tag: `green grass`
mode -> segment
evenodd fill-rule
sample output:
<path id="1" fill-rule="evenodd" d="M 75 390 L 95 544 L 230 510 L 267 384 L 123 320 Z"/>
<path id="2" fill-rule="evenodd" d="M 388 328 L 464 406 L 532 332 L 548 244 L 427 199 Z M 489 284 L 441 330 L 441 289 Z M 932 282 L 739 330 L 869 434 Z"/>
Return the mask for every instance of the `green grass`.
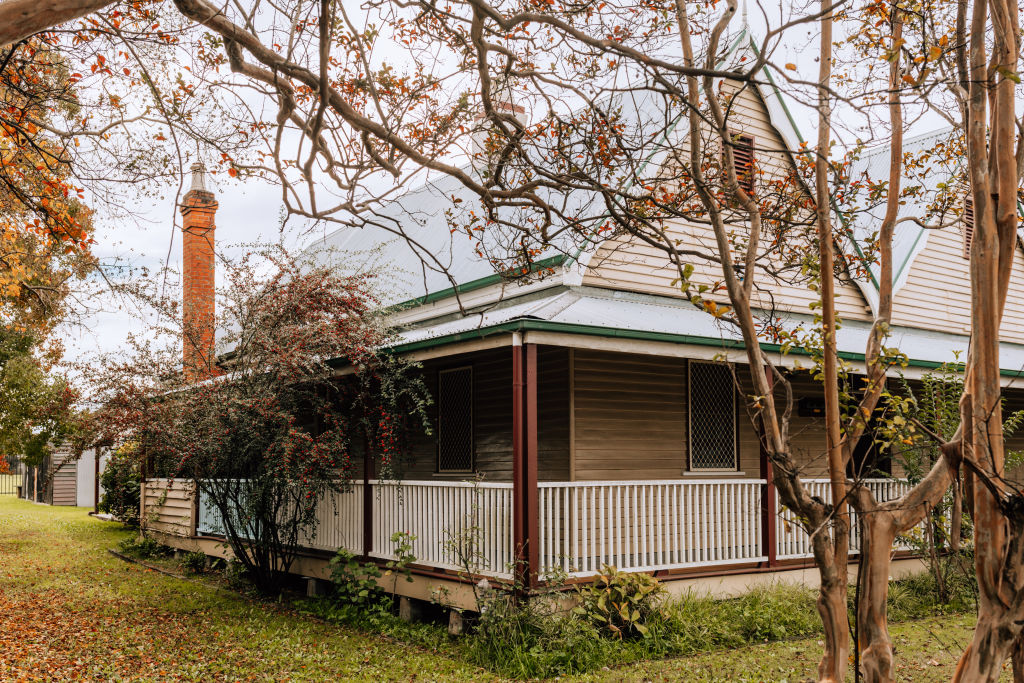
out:
<path id="1" fill-rule="evenodd" d="M 92 519 L 83 508 L 52 508 L 0 496 L 0 680 L 343 680 L 495 680 L 494 676 L 463 661 L 467 646 L 449 641 L 437 627 L 422 626 L 390 629 L 387 636 L 314 620 L 278 603 L 260 602 L 219 588 L 213 580 L 181 580 L 114 558 L 105 551 L 132 535 L 115 524 Z M 566 678 L 575 681 L 805 681 L 813 678 L 820 649 L 817 623 L 795 614 L 807 614 L 804 603 L 799 610 L 783 610 L 777 594 L 757 595 L 725 605 L 694 599 L 676 613 L 677 652 L 711 651 L 679 658 L 644 661 Z M 893 625 L 892 630 L 897 647 L 897 673 L 900 681 L 948 681 L 957 658 L 970 637 L 974 615 L 956 614 Z M 786 640 L 738 647 L 741 643 L 764 638 Z M 613 665 L 629 653 L 621 650 L 608 661 Z M 726 621 L 738 624 L 733 631 L 721 631 Z"/>
<path id="2" fill-rule="evenodd" d="M 713 652 L 677 659 L 641 662 L 612 671 L 599 672 L 590 676 L 562 678 L 568 681 L 684 681 L 698 683 L 727 681 L 750 682 L 800 682 L 816 680 L 816 668 L 821 649 L 817 638 L 811 638 L 751 646 L 725 652 Z M 917 683 L 936 683 L 950 680 L 960 653 L 972 636 L 974 615 L 955 615 L 893 625 L 891 631 L 896 648 L 896 680 Z M 1001 680 L 1010 680 L 1008 671 Z"/>
<path id="3" fill-rule="evenodd" d="M 97 680 L 411 680 L 418 677 L 433 680 L 487 680 L 487 673 L 444 656 L 303 617 L 274 604 L 260 603 L 198 582 L 176 579 L 112 557 L 106 551 L 130 535 L 117 525 L 89 518 L 85 509 L 46 507 L 2 496 L 0 510 L 0 680 L 70 680 L 74 678 Z"/>

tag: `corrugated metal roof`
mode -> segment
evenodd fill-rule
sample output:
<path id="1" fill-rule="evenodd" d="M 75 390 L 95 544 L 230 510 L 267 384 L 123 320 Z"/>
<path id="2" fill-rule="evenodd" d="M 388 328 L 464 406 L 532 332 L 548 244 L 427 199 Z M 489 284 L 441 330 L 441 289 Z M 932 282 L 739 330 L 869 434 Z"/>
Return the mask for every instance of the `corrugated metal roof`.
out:
<path id="1" fill-rule="evenodd" d="M 562 288 L 542 297 L 520 302 L 514 302 L 479 313 L 435 324 L 426 324 L 400 332 L 395 346 L 442 338 L 525 320 L 537 320 L 569 326 L 606 329 L 610 337 L 623 330 L 691 338 L 732 345 L 742 341 L 738 331 L 685 302 L 670 298 L 585 287 Z M 898 348 L 912 360 L 933 363 L 950 362 L 958 351 L 965 360 L 969 341 L 967 336 L 902 327 L 893 327 L 888 344 Z M 837 340 L 840 353 L 863 354 L 870 331 L 870 322 L 848 321 L 840 329 Z M 1024 345 L 1003 343 L 1001 347 L 1001 364 L 1005 371 L 1024 371 Z M 792 322 L 810 322 L 810 316 L 791 314 Z"/>
<path id="2" fill-rule="evenodd" d="M 388 277 L 383 295 L 387 303 L 407 301 L 492 276 L 508 265 L 498 260 L 522 247 L 520 235 L 513 229 L 502 230 L 492 226 L 471 236 L 461 231 L 452 231 L 451 219 L 463 224 L 471 211 L 482 214 L 479 197 L 453 176 L 428 171 L 425 184 L 408 191 L 381 207 L 362 227 L 343 227 L 308 245 L 307 252 L 329 262 L 337 255 L 350 266 L 354 259 L 376 264 L 378 272 L 382 266 Z M 642 185 L 644 168 L 657 168 L 658 162 L 677 147 L 679 132 L 674 130 L 686 111 L 683 105 L 648 91 L 628 89 L 599 103 L 618 120 L 622 134 L 641 162 L 623 176 L 628 180 L 636 176 Z M 583 246 L 592 250 L 600 240 L 586 244 L 583 235 L 594 235 L 607 220 L 602 196 L 595 192 L 577 189 L 568 192 L 539 189 L 540 198 L 566 215 L 579 217 L 582 223 L 574 226 L 572 234 L 562 233 L 534 257 L 535 261 L 562 253 L 577 259 Z M 751 40 L 745 26 L 731 42 L 719 66 L 740 68 Z M 502 208 L 501 218 L 516 227 L 528 224 L 530 209 Z M 553 285 L 563 283 L 560 272 L 550 278 Z M 467 164 L 461 170 L 477 173 Z M 663 132 L 660 136 L 650 134 L 651 130 Z M 558 223 L 549 232 L 558 233 Z M 581 144 L 581 153 L 589 153 Z"/>
<path id="3" fill-rule="evenodd" d="M 906 173 L 901 183 L 904 189 L 915 186 L 920 189 L 917 193 L 904 197 L 899 207 L 897 218 L 915 217 L 928 221 L 929 207 L 935 200 L 941 183 L 947 183 L 960 172 L 958 160 L 935 159 L 939 166 L 930 164 L 920 169 L 913 169 Z M 926 246 L 930 230 L 910 221 L 897 224 L 893 238 L 894 294 L 906 283 L 912 261 Z M 861 210 L 849 214 L 848 218 L 855 238 L 865 251 L 872 236 L 878 232 L 884 217 L 885 207 L 883 195 L 881 202 L 863 206 Z M 889 175 L 890 148 L 883 145 L 866 152 L 856 161 L 851 170 L 851 178 L 855 180 L 867 178 L 876 183 L 887 180 Z M 952 137 L 954 130 L 949 127 L 904 140 L 904 153 L 912 158 L 933 149 Z M 880 276 L 880 266 L 876 263 L 870 267 L 875 284 Z M 944 221 L 948 221 L 952 218 L 947 214 Z"/>

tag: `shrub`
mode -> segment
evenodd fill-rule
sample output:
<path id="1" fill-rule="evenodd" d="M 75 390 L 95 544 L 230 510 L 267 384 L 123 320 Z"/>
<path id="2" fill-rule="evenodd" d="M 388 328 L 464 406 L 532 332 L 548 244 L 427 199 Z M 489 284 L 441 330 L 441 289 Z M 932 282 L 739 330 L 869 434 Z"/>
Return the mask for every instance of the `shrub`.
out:
<path id="1" fill-rule="evenodd" d="M 404 575 L 407 581 L 412 581 L 409 565 L 416 560 L 412 552 L 412 543 L 416 537 L 404 532 L 395 532 L 390 538 L 393 545 L 396 559 L 386 563 L 386 572 L 382 572 L 376 564 L 371 563 L 361 564 L 354 554 L 344 549 L 339 549 L 329 563 L 334 591 L 334 598 L 342 612 L 356 613 L 365 610 L 390 613 L 394 607 L 393 595 L 399 575 Z M 394 576 L 392 595 L 381 589 L 378 580 L 386 576 Z M 335 618 L 345 619 L 345 615 L 340 615 Z"/>
<path id="2" fill-rule="evenodd" d="M 171 549 L 159 543 L 154 538 L 142 536 L 143 537 L 130 537 L 125 539 L 119 543 L 119 549 L 123 554 L 140 559 L 147 559 L 155 557 L 170 555 Z"/>
<path id="3" fill-rule="evenodd" d="M 589 620 L 573 613 L 560 611 L 556 596 L 549 595 L 517 604 L 507 593 L 493 593 L 484 604 L 475 632 L 468 638 L 467 649 L 469 660 L 509 678 L 548 678 L 560 675 L 580 673 L 598 668 L 613 661 L 613 647 L 619 641 L 610 641 L 602 637 L 597 627 Z"/>
<path id="4" fill-rule="evenodd" d="M 387 601 L 387 597 L 380 588 L 376 580 L 383 575 L 378 567 L 373 563 L 361 564 L 354 554 L 344 549 L 339 549 L 329 563 L 333 588 L 333 596 L 342 610 L 354 612 L 369 608 L 378 609 L 381 603 Z"/>
<path id="5" fill-rule="evenodd" d="M 180 561 L 182 568 L 187 572 L 193 574 L 202 573 L 206 567 L 207 558 L 204 552 L 198 551 L 184 553 Z"/>
<path id="6" fill-rule="evenodd" d="M 130 528 L 138 528 L 140 520 L 141 469 L 133 447 L 127 446 L 114 451 L 108 460 L 100 478 L 100 483 L 104 493 L 98 506 L 100 511 L 111 515 Z"/>
<path id="7" fill-rule="evenodd" d="M 591 584 L 579 590 L 579 605 L 573 612 L 603 630 L 618 638 L 649 635 L 648 622 L 658 609 L 658 601 L 664 592 L 657 579 L 648 574 L 620 572 L 616 568 L 605 565 Z"/>
<path id="8" fill-rule="evenodd" d="M 247 569 L 244 564 L 234 559 L 225 562 L 222 572 L 224 580 L 231 589 L 240 590 L 250 587 Z"/>
<path id="9" fill-rule="evenodd" d="M 168 367 L 180 368 L 180 355 L 167 354 L 162 346 L 139 345 L 133 361 L 116 360 L 102 379 L 110 422 L 131 425 L 154 475 L 194 480 L 210 514 L 210 527 L 230 545 L 233 556 L 246 565 L 249 580 L 262 592 L 277 593 L 289 582 L 287 575 L 303 543 L 317 533 L 319 503 L 332 492 L 343 490 L 354 476 L 353 448 L 374 462 L 381 478 L 396 478 L 408 456 L 407 439 L 430 431 L 427 409 L 431 397 L 417 365 L 377 350 L 386 346 L 391 334 L 376 312 L 380 306 L 373 290 L 373 274 L 344 274 L 335 262 L 328 266 L 306 254 L 292 255 L 279 245 L 251 250 L 238 263 L 226 263 L 225 287 L 218 294 L 218 328 L 226 330 L 223 343 L 233 346 L 231 371 L 216 382 L 194 382 L 210 374 L 210 367 L 186 368 L 169 380 Z M 178 302 L 154 291 L 140 296 L 171 320 L 181 320 Z M 339 366 L 359 368 L 340 382 L 336 373 Z"/>

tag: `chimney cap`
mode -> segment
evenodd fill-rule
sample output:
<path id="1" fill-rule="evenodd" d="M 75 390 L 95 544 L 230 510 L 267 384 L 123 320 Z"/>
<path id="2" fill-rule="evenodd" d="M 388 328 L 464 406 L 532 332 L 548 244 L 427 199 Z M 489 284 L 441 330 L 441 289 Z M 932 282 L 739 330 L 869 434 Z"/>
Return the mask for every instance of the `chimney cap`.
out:
<path id="1" fill-rule="evenodd" d="M 191 165 L 192 177 L 191 188 L 190 186 L 189 192 L 194 191 L 209 192 L 206 183 L 206 166 L 200 161 L 196 161 Z"/>

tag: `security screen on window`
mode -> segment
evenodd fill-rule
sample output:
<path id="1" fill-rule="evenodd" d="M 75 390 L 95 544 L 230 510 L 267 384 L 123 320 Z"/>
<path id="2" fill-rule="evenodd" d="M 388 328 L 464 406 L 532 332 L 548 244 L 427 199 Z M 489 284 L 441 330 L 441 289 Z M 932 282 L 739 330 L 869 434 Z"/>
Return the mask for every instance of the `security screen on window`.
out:
<path id="1" fill-rule="evenodd" d="M 464 367 L 440 371 L 438 375 L 438 394 L 437 398 L 438 414 L 438 451 L 437 472 L 470 472 L 473 468 L 473 419 L 472 408 L 473 402 L 472 367 Z"/>
<path id="2" fill-rule="evenodd" d="M 689 457 L 690 469 L 694 471 L 733 471 L 737 470 L 736 455 L 736 394 L 733 375 L 729 364 L 691 361 L 689 367 Z"/>

